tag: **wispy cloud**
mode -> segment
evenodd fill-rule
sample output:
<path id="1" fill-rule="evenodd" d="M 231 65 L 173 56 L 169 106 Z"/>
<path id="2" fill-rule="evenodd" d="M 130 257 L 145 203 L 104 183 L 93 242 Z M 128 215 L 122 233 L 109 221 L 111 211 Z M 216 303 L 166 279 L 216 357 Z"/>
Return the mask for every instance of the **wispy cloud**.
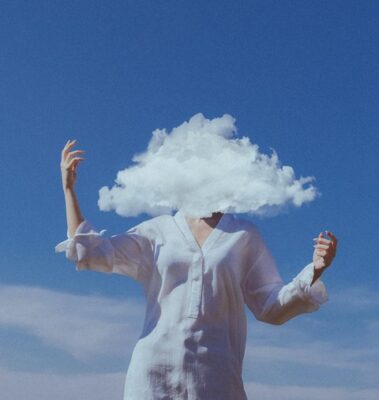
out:
<path id="1" fill-rule="evenodd" d="M 283 326 L 274 326 L 250 320 L 244 367 L 246 386 L 251 398 L 291 400 L 303 399 L 364 400 L 376 399 L 378 392 L 377 377 L 379 373 L 379 346 L 376 340 L 359 342 L 350 347 L 341 342 L 339 335 L 329 335 L 319 338 L 318 331 L 338 330 L 339 322 L 326 320 L 306 315 Z M 39 338 L 45 348 L 54 347 L 80 360 L 113 356 L 129 357 L 142 327 L 144 312 L 144 302 L 139 299 L 111 299 L 96 295 L 83 296 L 34 287 L 16 286 L 0 286 L 0 327 L 17 327 L 25 335 Z M 86 374 L 60 375 L 55 372 L 50 374 L 35 370 L 31 372 L 11 371 L 4 361 L 0 365 L 0 389 L 2 400 L 25 398 L 32 400 L 57 399 L 87 399 L 121 398 L 125 371 L 118 374 Z M 378 332 L 379 323 L 371 308 L 362 321 L 362 332 L 373 337 Z M 305 370 L 312 371 L 308 376 L 312 376 L 311 385 L 305 388 L 301 375 Z M 376 307 L 376 294 L 371 292 L 372 296 L 366 299 L 366 303 Z M 353 383 L 343 376 L 347 372 L 356 379 Z M 291 385 L 271 386 L 267 382 L 280 383 L 291 383 Z M 272 369 L 280 364 L 286 367 L 279 372 Z M 262 366 L 264 371 L 270 371 L 269 376 L 258 373 Z M 357 289 L 349 288 L 346 293 L 356 293 Z M 349 307 L 344 300 L 338 307 Z M 313 385 L 318 381 L 329 387 Z M 351 332 L 344 331 L 344 340 Z M 349 390 L 344 385 L 345 381 L 349 384 Z M 327 369 L 328 381 L 324 380 Z M 348 315 L 342 312 L 338 316 Z M 104 393 L 115 393 L 112 396 Z M 361 387 L 372 388 L 366 390 Z"/>
<path id="2" fill-rule="evenodd" d="M 334 292 L 333 297 L 330 301 L 331 306 L 345 309 L 344 312 L 359 312 L 359 313 L 371 311 L 379 311 L 379 294 L 378 292 L 368 288 L 365 286 L 357 286 L 353 287 L 348 287 Z"/>
<path id="3" fill-rule="evenodd" d="M 95 400 L 122 399 L 122 395 L 125 381 L 125 375 L 121 373 L 111 374 L 87 374 L 61 375 L 46 373 L 29 373 L 7 370 L 0 367 L 0 391 L 2 400 L 28 399 L 29 400 L 89 400 L 87 399 Z"/>
<path id="4" fill-rule="evenodd" d="M 379 374 L 379 342 L 378 338 L 379 326 L 376 316 L 377 294 L 372 291 L 363 288 L 347 287 L 343 292 L 331 296 L 332 300 L 322 318 L 318 314 L 302 315 L 283 326 L 278 327 L 254 321 L 250 323 L 245 359 L 245 376 L 258 382 L 263 383 L 271 382 L 279 384 L 288 383 L 302 385 L 308 384 L 312 386 L 319 381 L 328 386 L 336 385 L 341 387 L 337 390 L 339 398 L 344 398 L 345 392 L 341 386 L 350 388 L 367 387 L 378 388 L 377 378 Z M 287 398 L 301 398 L 301 393 L 308 393 L 305 388 L 296 389 L 294 385 Z M 313 396 L 311 391 L 304 398 L 310 399 L 317 398 L 323 399 L 323 389 Z M 359 301 L 359 295 L 365 293 L 365 306 Z M 367 394 L 352 390 L 348 393 L 355 393 L 352 399 L 359 398 L 358 393 Z M 273 396 L 268 398 L 274 398 L 275 390 L 270 392 Z M 358 309 L 359 319 L 356 318 Z"/>
<path id="5" fill-rule="evenodd" d="M 89 399 L 93 400 L 122 399 L 125 379 L 124 374 L 90 374 L 60 375 L 44 373 L 26 373 L 11 371 L 0 368 L 0 391 L 2 400 L 12 400 L 20 398 L 31 400 L 78 400 Z M 251 382 L 245 382 L 245 388 L 249 399 L 270 400 L 278 399 L 285 400 L 377 400 L 379 396 L 379 388 L 354 389 L 337 386 L 322 387 L 314 386 L 310 387 L 290 385 L 267 385 Z"/>
<path id="6" fill-rule="evenodd" d="M 361 389 L 354 389 L 342 387 L 315 387 L 293 386 L 271 386 L 248 382 L 245 386 L 249 399 L 270 400 L 278 399 L 283 400 L 354 400 L 377 400 L 379 397 L 379 388 Z"/>
<path id="7" fill-rule="evenodd" d="M 96 296 L 83 296 L 59 292 L 41 288 L 17 286 L 0 286 L 0 325 L 17 327 L 22 329 L 24 333 L 38 337 L 46 344 L 64 350 L 76 358 L 85 359 L 93 356 L 106 355 L 117 355 L 131 348 L 138 335 L 144 313 L 144 305 L 135 300 L 114 300 Z"/>
<path id="8" fill-rule="evenodd" d="M 276 362 L 295 363 L 299 365 L 307 365 L 331 368 L 350 369 L 358 370 L 364 372 L 369 372 L 376 366 L 365 361 L 363 364 L 362 361 L 369 355 L 374 355 L 379 356 L 379 349 L 366 348 L 360 349 L 354 349 L 337 347 L 335 343 L 317 343 L 311 342 L 300 345 L 288 347 L 282 346 L 247 346 L 246 356 L 247 360 L 255 363 L 264 362 Z M 376 371 L 379 372 L 379 367 L 376 367 Z"/>

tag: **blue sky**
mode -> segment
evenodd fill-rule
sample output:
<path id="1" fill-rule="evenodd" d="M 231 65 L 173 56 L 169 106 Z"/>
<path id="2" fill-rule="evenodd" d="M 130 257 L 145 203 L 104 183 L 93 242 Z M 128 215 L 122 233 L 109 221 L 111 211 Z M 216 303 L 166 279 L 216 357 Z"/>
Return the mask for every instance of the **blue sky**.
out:
<path id="1" fill-rule="evenodd" d="M 100 229 L 107 229 L 109 234 L 121 232 L 149 216 L 122 218 L 114 213 L 100 212 L 97 205 L 99 187 L 112 185 L 117 171 L 129 166 L 133 155 L 144 150 L 154 129 L 175 127 L 200 111 L 209 119 L 228 113 L 236 118 L 240 136 L 246 135 L 267 154 L 274 147 L 283 163 L 293 166 L 298 175 L 313 175 L 321 196 L 311 203 L 271 219 L 251 219 L 259 226 L 278 264 L 282 276 L 287 282 L 312 259 L 313 239 L 323 228 L 333 231 L 339 240 L 338 254 L 332 267 L 323 275 L 330 299 L 317 313 L 301 316 L 280 327 L 257 322 L 250 316 L 244 375 L 249 398 L 368 400 L 378 398 L 379 325 L 377 284 L 378 198 L 378 76 L 379 4 L 375 1 L 146 1 L 2 1 L 0 19 L 0 94 L 1 184 L 0 210 L 3 227 L 1 236 L 0 329 L 0 389 L 4 400 L 25 396 L 29 399 L 121 399 L 128 359 L 142 323 L 144 303 L 140 286 L 127 278 L 92 272 L 76 272 L 73 264 L 54 252 L 54 246 L 67 237 L 59 166 L 60 152 L 67 139 L 78 138 L 78 147 L 86 150 L 86 159 L 80 167 L 77 191 L 84 216 Z"/>

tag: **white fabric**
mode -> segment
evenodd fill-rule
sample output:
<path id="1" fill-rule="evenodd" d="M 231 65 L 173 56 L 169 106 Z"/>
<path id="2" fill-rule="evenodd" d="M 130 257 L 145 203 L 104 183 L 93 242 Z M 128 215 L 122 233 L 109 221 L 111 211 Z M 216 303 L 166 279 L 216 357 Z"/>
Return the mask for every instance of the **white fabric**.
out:
<path id="1" fill-rule="evenodd" d="M 317 310 L 328 298 L 325 286 L 319 278 L 310 286 L 313 276 L 313 263 L 308 264 L 289 284 L 284 284 L 277 270 L 275 261 L 254 224 L 228 213 L 224 214 L 200 249 L 186 221 L 183 211 L 179 210 L 174 216 L 162 215 L 140 223 L 123 234 L 106 237 L 103 231 L 97 232 L 86 219 L 78 227 L 74 236 L 56 245 L 56 252 L 65 251 L 67 258 L 75 262 L 78 270 L 87 269 L 126 275 L 140 282 L 143 286 L 147 301 L 147 305 L 143 330 L 135 347 L 127 373 L 124 400 L 247 400 L 241 375 L 246 339 L 245 303 L 257 319 L 272 324 L 280 324 L 297 315 Z"/>

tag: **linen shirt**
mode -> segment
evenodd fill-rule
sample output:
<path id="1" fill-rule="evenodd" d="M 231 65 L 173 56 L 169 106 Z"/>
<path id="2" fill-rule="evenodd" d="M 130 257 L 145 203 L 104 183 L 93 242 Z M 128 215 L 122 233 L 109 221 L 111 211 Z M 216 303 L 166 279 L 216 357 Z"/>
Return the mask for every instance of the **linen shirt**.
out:
<path id="1" fill-rule="evenodd" d="M 66 253 L 66 257 L 76 263 L 76 270 L 86 269 L 125 275 L 141 283 L 146 297 L 146 309 L 142 331 L 133 351 L 126 377 L 124 400 L 247 400 L 242 378 L 242 368 L 246 342 L 247 324 L 245 310 L 245 303 L 257 320 L 272 324 L 281 324 L 299 314 L 312 312 L 318 309 L 328 298 L 325 286 L 319 278 L 310 286 L 313 276 L 313 263 L 309 263 L 288 284 L 284 283 L 277 269 L 276 263 L 255 224 L 229 213 L 224 213 L 201 247 L 196 241 L 186 220 L 183 210 L 179 209 L 174 215 L 163 215 L 149 219 L 135 226 L 124 233 L 107 237 L 104 230 L 98 232 L 87 219 L 78 226 L 74 235 L 56 246 L 55 251 Z"/>

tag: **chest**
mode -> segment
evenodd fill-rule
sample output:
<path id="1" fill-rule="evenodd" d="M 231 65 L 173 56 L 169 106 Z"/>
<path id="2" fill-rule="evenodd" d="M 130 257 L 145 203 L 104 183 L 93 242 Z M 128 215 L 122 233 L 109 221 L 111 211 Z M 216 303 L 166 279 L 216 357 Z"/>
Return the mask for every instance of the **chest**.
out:
<path id="1" fill-rule="evenodd" d="M 216 282 L 223 277 L 229 278 L 233 276 L 239 277 L 246 264 L 248 253 L 248 248 L 246 244 L 245 235 L 243 232 L 234 233 L 205 227 L 197 227 L 195 226 L 193 230 L 188 227 L 188 231 L 177 229 L 170 230 L 166 232 L 164 243 L 156 248 L 155 263 L 155 271 L 161 281 L 167 280 L 179 283 L 183 283 L 195 275 L 201 280 L 201 276 L 207 275 Z"/>
<path id="2" fill-rule="evenodd" d="M 214 224 L 209 224 L 202 221 L 198 222 L 192 221 L 194 220 L 189 220 L 187 219 L 186 221 L 191 234 L 199 246 L 202 247 L 215 228 Z"/>

